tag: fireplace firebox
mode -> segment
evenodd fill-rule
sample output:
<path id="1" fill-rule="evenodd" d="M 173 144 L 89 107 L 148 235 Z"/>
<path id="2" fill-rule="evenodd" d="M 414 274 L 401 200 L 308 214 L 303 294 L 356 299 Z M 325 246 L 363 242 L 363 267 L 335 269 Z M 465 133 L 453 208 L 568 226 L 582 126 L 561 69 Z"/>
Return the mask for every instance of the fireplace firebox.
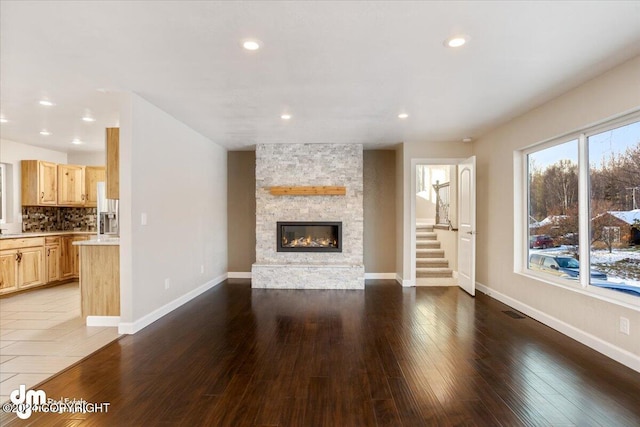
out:
<path id="1" fill-rule="evenodd" d="M 277 252 L 342 252 L 342 222 L 277 222 Z"/>

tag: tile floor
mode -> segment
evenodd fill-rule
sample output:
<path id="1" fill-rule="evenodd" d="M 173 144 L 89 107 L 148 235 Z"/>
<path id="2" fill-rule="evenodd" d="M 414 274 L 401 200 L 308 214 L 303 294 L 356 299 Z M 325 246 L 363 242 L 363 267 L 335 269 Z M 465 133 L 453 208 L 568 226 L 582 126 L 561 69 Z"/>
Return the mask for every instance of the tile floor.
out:
<path id="1" fill-rule="evenodd" d="M 87 327 L 80 315 L 80 297 L 78 281 L 63 285 L 44 289 L 39 289 L 0 299 L 0 403 L 9 400 L 9 393 L 21 384 L 25 384 L 27 390 L 118 338 L 117 327 Z"/>

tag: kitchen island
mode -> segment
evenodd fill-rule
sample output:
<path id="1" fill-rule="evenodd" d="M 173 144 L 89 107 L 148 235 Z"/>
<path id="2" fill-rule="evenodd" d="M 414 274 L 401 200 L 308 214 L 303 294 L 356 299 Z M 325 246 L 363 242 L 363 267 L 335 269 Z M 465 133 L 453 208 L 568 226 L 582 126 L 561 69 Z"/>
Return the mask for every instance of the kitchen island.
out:
<path id="1" fill-rule="evenodd" d="M 119 239 L 115 237 L 101 237 L 96 239 L 74 242 L 73 244 L 79 247 L 80 267 L 79 277 L 81 296 L 81 313 L 89 326 L 115 326 L 119 323 L 120 309 Z"/>

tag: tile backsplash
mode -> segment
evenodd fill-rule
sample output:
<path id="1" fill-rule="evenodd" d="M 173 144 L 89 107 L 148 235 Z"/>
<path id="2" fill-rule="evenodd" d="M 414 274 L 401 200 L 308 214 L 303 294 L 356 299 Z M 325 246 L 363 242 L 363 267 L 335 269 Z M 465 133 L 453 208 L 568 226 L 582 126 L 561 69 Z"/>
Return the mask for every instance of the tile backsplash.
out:
<path id="1" fill-rule="evenodd" d="M 96 231 L 97 221 L 97 208 L 71 207 L 22 207 L 22 232 L 63 231 Z"/>

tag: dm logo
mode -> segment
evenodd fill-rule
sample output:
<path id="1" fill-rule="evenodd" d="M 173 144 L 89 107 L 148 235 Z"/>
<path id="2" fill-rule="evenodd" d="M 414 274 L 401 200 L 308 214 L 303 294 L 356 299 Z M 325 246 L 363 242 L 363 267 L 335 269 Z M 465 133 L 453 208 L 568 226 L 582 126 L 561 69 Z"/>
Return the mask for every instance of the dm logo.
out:
<path id="1" fill-rule="evenodd" d="M 32 414 L 32 409 L 37 405 L 43 405 L 47 402 L 46 393 L 42 390 L 26 390 L 26 387 L 23 383 L 18 390 L 13 390 L 10 394 L 10 401 L 15 404 L 17 409 L 15 414 L 21 419 L 28 419 Z"/>

